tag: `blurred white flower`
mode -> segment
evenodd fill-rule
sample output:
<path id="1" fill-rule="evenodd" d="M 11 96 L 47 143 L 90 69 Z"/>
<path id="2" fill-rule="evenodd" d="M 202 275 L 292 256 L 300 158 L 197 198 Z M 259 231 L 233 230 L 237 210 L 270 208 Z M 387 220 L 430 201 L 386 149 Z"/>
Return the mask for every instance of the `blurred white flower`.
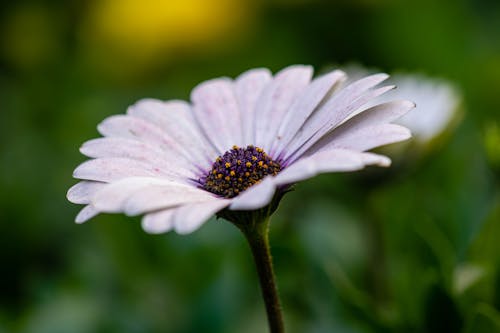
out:
<path id="1" fill-rule="evenodd" d="M 458 89 L 449 82 L 443 79 L 433 78 L 421 74 L 400 73 L 392 75 L 387 82 L 395 85 L 397 89 L 391 91 L 371 101 L 369 105 L 374 105 L 395 99 L 406 98 L 411 100 L 416 103 L 416 108 L 400 118 L 396 123 L 405 126 L 411 130 L 415 143 L 420 144 L 425 144 L 440 136 L 457 119 L 461 99 Z M 354 65 L 348 66 L 344 69 L 352 80 L 368 75 L 373 71 Z"/>
<path id="2" fill-rule="evenodd" d="M 414 107 L 414 103 L 404 100 L 391 101 L 373 105 L 372 101 L 395 86 L 376 87 L 389 76 L 377 73 L 341 87 L 346 78 L 345 72 L 335 70 L 312 80 L 313 69 L 309 66 L 296 65 L 284 69 L 273 76 L 268 69 L 255 69 L 247 71 L 234 80 L 227 78 L 217 78 L 200 84 L 191 92 L 191 103 L 180 101 L 141 100 L 129 108 L 126 115 L 111 116 L 98 125 L 98 130 L 105 137 L 87 141 L 81 148 L 81 152 L 92 159 L 83 163 L 74 170 L 74 177 L 82 180 L 68 191 L 68 199 L 72 202 L 86 205 L 75 219 L 79 224 L 102 212 L 135 215 L 145 214 L 142 225 L 147 232 L 158 233 L 173 229 L 179 233 L 191 233 L 213 215 L 221 211 L 252 211 L 268 206 L 275 197 L 280 198 L 289 185 L 322 173 L 360 170 L 367 165 L 389 166 L 390 161 L 387 157 L 365 151 L 376 147 L 408 139 L 411 135 L 408 128 L 391 123 Z"/>

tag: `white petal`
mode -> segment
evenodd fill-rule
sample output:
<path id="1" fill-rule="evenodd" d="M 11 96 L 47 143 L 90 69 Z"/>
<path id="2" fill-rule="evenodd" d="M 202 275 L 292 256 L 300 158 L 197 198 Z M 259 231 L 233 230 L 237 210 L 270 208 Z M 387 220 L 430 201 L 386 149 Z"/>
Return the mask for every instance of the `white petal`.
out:
<path id="1" fill-rule="evenodd" d="M 330 138 L 330 143 L 322 145 L 318 150 L 323 150 L 333 148 L 342 148 L 362 151 L 366 151 L 381 146 L 409 139 L 411 136 L 411 132 L 406 128 L 402 126 L 394 124 L 382 124 L 380 125 L 370 126 L 351 131 L 344 131 L 337 135 L 334 132 Z M 312 151 L 317 150 L 313 146 Z"/>
<path id="2" fill-rule="evenodd" d="M 179 164 L 182 160 L 185 166 L 189 166 L 192 162 L 186 157 L 184 147 L 179 144 L 158 126 L 142 119 L 130 116 L 120 115 L 116 115 L 107 118 L 98 125 L 98 130 L 103 136 L 110 137 L 116 137 L 125 138 L 147 142 L 162 149 L 169 158 L 175 158 L 179 160 Z"/>
<path id="3" fill-rule="evenodd" d="M 243 140 L 241 118 L 240 112 L 234 89 L 234 84 L 229 78 L 220 78 L 204 82 L 194 88 L 191 94 L 191 100 L 193 104 L 193 111 L 199 125 L 203 130 L 207 138 L 209 138 L 217 149 L 220 156 L 234 145 L 242 145 Z"/>
<path id="4" fill-rule="evenodd" d="M 232 203 L 229 208 L 232 210 L 252 210 L 261 208 L 267 205 L 271 200 L 275 192 L 276 187 L 273 180 L 273 177 L 269 176 L 258 183 L 252 186 L 236 197 L 234 198 Z"/>
<path id="5" fill-rule="evenodd" d="M 67 199 L 71 202 L 77 204 L 86 204 L 90 203 L 90 197 L 93 195 L 106 184 L 101 182 L 87 181 L 81 181 L 70 188 L 67 193 Z"/>
<path id="6" fill-rule="evenodd" d="M 142 228 L 147 232 L 153 234 L 157 234 L 166 232 L 170 231 L 173 227 L 173 219 L 175 208 L 170 208 L 172 209 L 167 209 L 147 214 L 142 218 Z"/>
<path id="7" fill-rule="evenodd" d="M 99 211 L 112 213 L 123 212 L 129 215 L 137 215 L 146 212 L 192 202 L 197 202 L 212 199 L 213 195 L 207 192 L 194 187 L 156 178 L 140 177 L 131 177 L 109 184 L 95 194 L 91 199 L 93 206 Z"/>
<path id="8" fill-rule="evenodd" d="M 357 81 L 335 93 L 330 99 L 315 112 L 311 116 L 293 139 L 286 149 L 286 154 L 282 157 L 288 162 L 296 159 L 323 136 L 342 122 L 367 102 L 389 90 L 394 88 L 394 86 L 389 86 L 376 89 L 368 90 L 389 77 L 385 74 L 376 74 Z M 294 158 L 290 158 L 293 154 Z"/>
<path id="9" fill-rule="evenodd" d="M 183 148 L 189 159 L 195 163 L 203 162 L 203 166 L 208 167 L 207 162 L 212 163 L 217 154 L 196 124 L 191 108 L 188 103 L 181 101 L 163 101 L 152 99 L 143 99 L 128 108 L 127 113 L 132 116 L 143 119 L 159 127 L 171 137 L 177 144 Z"/>
<path id="10" fill-rule="evenodd" d="M 186 164 L 181 159 L 170 156 L 161 149 L 149 143 L 124 138 L 114 137 L 106 137 L 90 140 L 84 143 L 80 149 L 81 153 L 89 157 L 96 158 L 123 158 L 140 161 L 162 170 L 165 173 L 174 176 L 179 176 L 185 178 L 195 178 L 195 174 L 192 170 L 197 168 L 202 168 L 202 166 L 191 165 L 189 169 L 185 166 Z"/>
<path id="11" fill-rule="evenodd" d="M 176 232 L 180 234 L 187 234 L 197 229 L 213 215 L 227 206 L 230 202 L 230 200 L 220 199 L 205 202 L 183 205 L 178 207 L 170 208 L 146 214 L 142 220 L 142 227 L 146 232 L 155 234 L 162 233 L 175 229 Z"/>
<path id="12" fill-rule="evenodd" d="M 172 180 L 172 181 L 177 179 L 177 177 L 173 177 L 165 171 L 146 163 L 125 158 L 101 158 L 97 159 L 93 159 L 82 163 L 74 170 L 73 178 L 104 182 L 110 182 L 122 179 L 128 177 L 134 177 L 149 176 L 163 178 Z"/>
<path id="13" fill-rule="evenodd" d="M 75 222 L 79 224 L 83 223 L 87 221 L 95 216 L 99 213 L 92 205 L 87 205 L 79 212 L 75 219 Z"/>
<path id="14" fill-rule="evenodd" d="M 144 187 L 134 192 L 123 203 L 122 208 L 125 214 L 132 216 L 141 214 L 150 211 L 192 203 L 211 200 L 215 200 L 215 196 L 213 194 L 201 189 L 191 186 L 185 186 L 177 184 L 169 184 L 167 185 L 160 185 Z"/>
<path id="15" fill-rule="evenodd" d="M 374 164 L 382 166 L 387 166 L 390 162 L 387 157 L 370 153 L 364 153 L 342 149 L 332 149 L 318 152 L 308 157 L 301 158 L 278 174 L 275 178 L 275 184 L 279 186 L 294 183 L 306 179 L 311 178 L 321 173 L 339 172 L 343 172 L 359 170 L 365 166 Z"/>
<path id="16" fill-rule="evenodd" d="M 327 74 L 314 79 L 311 83 L 299 97 L 295 101 L 281 123 L 273 147 L 269 153 L 275 156 L 279 156 L 283 149 L 287 145 L 307 119 L 326 97 L 336 89 L 345 78 L 345 73 L 338 70 L 336 70 Z"/>
<path id="17" fill-rule="evenodd" d="M 374 165 L 382 167 L 389 167 L 391 164 L 391 159 L 386 156 L 368 152 L 364 152 L 363 154 L 362 152 L 362 158 L 365 165 Z"/>
<path id="18" fill-rule="evenodd" d="M 142 189 L 162 185 L 169 185 L 174 183 L 165 179 L 149 177 L 128 177 L 114 182 L 107 185 L 97 192 L 91 197 L 91 202 L 96 209 L 103 212 L 115 213 L 124 211 L 125 201 L 131 197 L 136 192 Z M 185 185 L 177 185 L 179 186 L 188 187 Z"/>
<path id="19" fill-rule="evenodd" d="M 211 201 L 185 205 L 175 209 L 173 221 L 175 231 L 180 234 L 189 234 L 197 229 L 212 216 L 216 213 L 229 205 L 231 201 L 229 200 L 217 199 Z"/>
<path id="20" fill-rule="evenodd" d="M 391 122 L 397 119 L 415 107 L 415 103 L 408 101 L 393 101 L 374 106 L 362 112 L 351 118 L 322 138 L 312 147 L 305 153 L 308 155 L 325 147 L 353 148 L 355 146 L 345 145 L 345 140 L 351 136 L 359 137 L 359 132 L 363 132 L 365 128 L 371 128 Z M 389 143 L 400 141 L 408 138 L 408 132 L 399 128 L 389 127 L 391 132 L 394 128 L 396 134 L 401 133 L 401 140 L 398 135 L 394 141 L 388 142 Z M 384 142 L 390 138 L 380 138 L 379 140 L 375 139 L 374 144 L 378 141 Z"/>
<path id="21" fill-rule="evenodd" d="M 257 101 L 263 90 L 272 80 L 272 75 L 268 69 L 253 69 L 241 74 L 235 81 L 236 86 L 235 89 L 241 112 L 241 116 L 243 135 L 243 146 L 245 147 L 252 144 L 255 144 L 255 128 L 254 123 Z"/>
<path id="22" fill-rule="evenodd" d="M 290 106 L 294 101 L 298 95 L 308 84 L 312 76 L 313 70 L 311 66 L 302 66 L 296 65 L 284 69 L 276 74 L 272 82 L 266 88 L 258 99 L 255 111 L 255 145 L 262 148 L 266 151 L 270 150 L 271 144 L 277 133 L 283 119 Z"/>

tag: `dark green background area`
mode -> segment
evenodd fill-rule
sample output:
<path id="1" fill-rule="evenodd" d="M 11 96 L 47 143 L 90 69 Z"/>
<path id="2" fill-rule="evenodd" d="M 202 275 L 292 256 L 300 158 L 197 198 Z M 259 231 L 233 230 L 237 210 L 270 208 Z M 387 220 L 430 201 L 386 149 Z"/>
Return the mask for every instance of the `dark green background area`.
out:
<path id="1" fill-rule="evenodd" d="M 72 222 L 80 207 L 66 202 L 66 190 L 76 182 L 71 176 L 73 168 L 86 159 L 77 151 L 80 144 L 98 135 L 95 126 L 108 115 L 125 112 L 127 106 L 144 97 L 187 99 L 191 88 L 203 80 L 222 75 L 234 76 L 252 67 L 268 67 L 274 71 L 295 63 L 312 64 L 317 70 L 353 62 L 390 72 L 404 70 L 446 78 L 459 87 L 463 95 L 464 119 L 445 140 L 423 152 L 411 150 L 389 170 L 369 169 L 358 173 L 323 175 L 297 185 L 294 191 L 286 195 L 272 221 L 271 242 L 288 332 L 417 332 L 500 333 L 500 157 L 485 145 L 487 130 L 500 125 L 500 2 L 492 0 L 354 1 L 281 1 L 258 3 L 249 31 L 215 45 L 209 53 L 183 52 L 133 74 L 114 75 L 88 65 L 78 41 L 79 25 L 88 2 L 80 1 L 19 1 L 0 4 L 0 29 L 23 6 L 42 8 L 53 18 L 46 35 L 55 45 L 48 56 L 25 61 L 11 54 L 16 42 L 2 33 L 0 56 L 0 332 L 72 333 L 103 332 L 264 332 L 267 324 L 249 251 L 242 237 L 230 223 L 213 219 L 192 235 L 147 235 L 140 227 L 140 218 L 104 214 L 81 226 Z"/>

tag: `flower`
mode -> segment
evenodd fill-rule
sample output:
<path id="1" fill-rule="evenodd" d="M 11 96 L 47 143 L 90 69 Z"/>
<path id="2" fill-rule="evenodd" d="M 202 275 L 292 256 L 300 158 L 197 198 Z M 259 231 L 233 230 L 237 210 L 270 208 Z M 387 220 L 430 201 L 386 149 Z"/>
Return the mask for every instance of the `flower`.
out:
<path id="1" fill-rule="evenodd" d="M 374 105 L 395 99 L 408 98 L 416 103 L 416 108 L 401 117 L 395 122 L 410 129 L 415 143 L 419 145 L 425 145 L 431 142 L 455 124 L 460 117 L 459 107 L 461 103 L 461 99 L 459 91 L 453 84 L 443 79 L 430 77 L 422 74 L 398 73 L 391 76 L 388 82 L 397 86 L 398 88 L 372 100 L 368 105 Z M 372 70 L 364 68 L 358 65 L 348 65 L 344 70 L 349 74 L 350 80 L 354 80 L 370 74 Z"/>
<path id="2" fill-rule="evenodd" d="M 251 69 L 235 79 L 219 78 L 201 83 L 191 92 L 191 103 L 180 101 L 141 100 L 129 108 L 126 115 L 111 116 L 98 125 L 98 131 L 105 137 L 86 141 L 79 150 L 91 159 L 83 163 L 74 170 L 73 177 L 82 180 L 67 191 L 68 201 L 85 205 L 76 218 L 76 222 L 81 224 L 99 213 L 124 213 L 132 216 L 144 214 L 142 225 L 144 230 L 151 233 L 160 233 L 172 230 L 182 234 L 193 232 L 213 215 L 241 211 L 254 211 L 270 205 L 274 198 L 279 198 L 290 185 L 321 173 L 355 171 L 369 165 L 390 166 L 390 158 L 366 151 L 376 147 L 408 139 L 411 135 L 408 128 L 391 123 L 414 107 L 414 103 L 404 100 L 391 101 L 366 108 L 366 104 L 395 86 L 376 87 L 389 76 L 377 74 L 363 78 L 343 87 L 346 76 L 344 72 L 335 70 L 312 80 L 313 69 L 309 66 L 295 65 L 284 69 L 273 76 L 268 69 Z"/>

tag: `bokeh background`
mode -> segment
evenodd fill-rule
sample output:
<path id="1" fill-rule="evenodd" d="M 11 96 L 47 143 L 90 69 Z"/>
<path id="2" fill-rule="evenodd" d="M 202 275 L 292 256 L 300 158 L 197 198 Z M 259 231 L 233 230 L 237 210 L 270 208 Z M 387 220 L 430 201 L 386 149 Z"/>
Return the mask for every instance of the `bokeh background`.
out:
<path id="1" fill-rule="evenodd" d="M 0 332 L 52 333 L 123 332 L 266 332 L 266 320 L 251 257 L 243 238 L 233 226 L 222 220 L 212 220 L 192 235 L 147 235 L 140 229 L 140 219 L 114 215 L 102 215 L 81 226 L 72 222 L 80 207 L 66 202 L 66 190 L 77 181 L 71 178 L 72 171 L 84 158 L 77 149 L 85 140 L 97 137 L 96 125 L 108 115 L 125 112 L 127 106 L 144 97 L 187 99 L 191 88 L 201 81 L 221 75 L 234 76 L 247 69 L 264 66 L 276 71 L 293 63 L 313 64 L 317 70 L 355 63 L 390 72 L 405 70 L 445 78 L 459 88 L 463 96 L 461 121 L 424 149 L 411 146 L 403 152 L 394 152 L 395 164 L 388 172 L 371 169 L 354 174 L 324 175 L 303 183 L 286 196 L 272 221 L 271 240 L 288 332 L 441 332 L 500 333 L 500 2 L 495 0 L 431 0 L 411 1 L 383 0 L 306 1 L 198 0 L 110 0 L 78 1 L 22 0 L 0 3 Z"/>

